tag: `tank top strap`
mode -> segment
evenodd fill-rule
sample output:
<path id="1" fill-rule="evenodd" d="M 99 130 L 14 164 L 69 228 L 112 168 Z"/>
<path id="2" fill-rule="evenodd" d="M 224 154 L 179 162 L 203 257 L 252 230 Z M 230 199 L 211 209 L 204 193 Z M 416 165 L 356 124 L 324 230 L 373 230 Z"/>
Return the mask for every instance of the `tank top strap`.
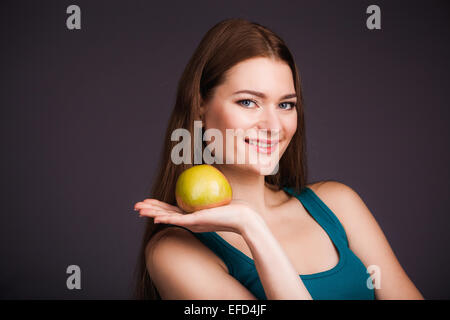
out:
<path id="1" fill-rule="evenodd" d="M 321 200 L 313 190 L 306 186 L 299 195 L 295 193 L 292 188 L 286 187 L 283 189 L 291 195 L 296 197 L 302 204 L 308 212 L 317 222 L 330 236 L 334 240 L 338 241 L 344 244 L 348 247 L 349 246 L 347 236 L 345 231 L 342 225 L 339 220 L 329 207 Z"/>

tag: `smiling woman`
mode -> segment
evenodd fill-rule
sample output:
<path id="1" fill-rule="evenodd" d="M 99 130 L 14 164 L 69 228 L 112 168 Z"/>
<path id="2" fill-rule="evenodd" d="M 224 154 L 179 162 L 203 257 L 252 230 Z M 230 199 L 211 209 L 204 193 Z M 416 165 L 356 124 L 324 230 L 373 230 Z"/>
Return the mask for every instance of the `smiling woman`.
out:
<path id="1" fill-rule="evenodd" d="M 264 26 L 241 19 L 227 19 L 217 24 L 206 33 L 187 65 L 179 82 L 176 101 L 167 129 L 159 171 L 149 198 L 137 203 L 134 208 L 143 216 L 149 217 L 142 243 L 137 271 L 136 298 L 143 299 L 369 299 L 402 295 L 421 298 L 420 294 L 403 272 L 373 220 L 363 209 L 360 199 L 339 184 L 321 183 L 307 184 L 306 150 L 303 102 L 298 71 L 292 55 L 283 40 Z M 192 166 L 195 150 L 210 147 L 214 142 L 207 139 L 191 143 L 187 161 L 174 163 L 170 158 L 176 142 L 172 133 L 181 129 L 195 138 L 196 122 L 201 122 L 201 134 L 209 130 L 215 130 L 225 137 L 224 145 L 214 147 L 214 157 L 223 157 L 225 162 L 213 164 L 229 181 L 232 191 L 232 200 L 228 204 L 187 213 L 177 206 L 175 191 L 176 182 L 181 173 Z M 377 295 L 367 272 L 368 265 L 379 265 L 391 283 L 397 283 L 401 290 L 390 285 Z M 234 156 L 246 159 L 256 155 L 267 161 L 234 163 Z M 375 247 L 355 245 L 354 238 L 359 243 L 372 243 Z M 228 130 L 239 133 L 235 135 L 227 135 Z M 347 207 L 355 209 L 343 214 Z M 329 207 L 337 208 L 336 215 Z"/>
<path id="2" fill-rule="evenodd" d="M 195 150 L 202 147 L 192 143 L 189 155 L 191 164 L 171 162 L 171 153 L 178 142 L 171 139 L 173 131 L 181 128 L 187 130 L 191 137 L 195 136 L 195 122 L 200 121 L 204 124 L 202 130 L 210 128 L 226 133 L 226 129 L 255 129 L 256 135 L 249 137 L 242 135 L 235 147 L 225 157 L 248 155 L 252 153 L 262 153 L 275 144 L 281 149 L 276 162 L 279 168 L 275 174 L 260 175 L 260 165 L 248 163 L 229 166 L 236 170 L 229 171 L 226 164 L 215 166 L 225 174 L 233 188 L 234 200 L 245 199 L 252 205 L 259 203 L 272 205 L 285 202 L 288 197 L 281 187 L 290 186 L 298 193 L 305 188 L 307 179 L 303 109 L 299 74 L 292 55 L 282 39 L 264 26 L 241 19 L 226 19 L 213 26 L 205 35 L 187 64 L 179 82 L 175 103 L 165 135 L 164 149 L 160 161 L 160 170 L 148 198 L 157 199 L 162 205 L 158 208 L 152 208 L 155 213 L 165 209 L 175 213 L 180 209 L 176 207 L 175 186 L 178 176 L 194 163 Z M 216 266 L 223 270 L 224 262 L 205 245 L 193 234 L 177 234 L 184 229 L 170 227 L 175 224 L 155 224 L 153 219 L 148 219 L 142 243 L 137 272 L 136 297 L 144 299 L 160 299 L 163 291 L 166 298 L 180 297 L 183 288 L 193 293 L 181 296 L 195 299 L 200 294 L 194 288 L 202 282 L 191 284 L 188 279 L 178 281 L 176 274 L 186 272 L 181 269 L 165 275 L 161 274 L 162 269 L 168 271 L 162 255 L 154 259 L 166 242 L 169 246 L 171 265 L 189 265 L 185 262 L 194 263 L 194 255 L 199 256 L 198 273 L 210 266 L 212 274 L 217 274 Z M 285 268 L 297 296 L 308 297 L 303 286 L 273 236 L 266 237 L 270 241 L 266 246 L 275 246 L 274 252 L 281 257 L 277 267 Z M 233 297 L 254 297 L 245 287 L 227 273 L 219 274 L 218 285 L 224 281 L 229 284 L 223 287 Z M 172 248 L 169 242 L 185 237 L 189 240 L 183 242 L 187 247 L 181 252 L 194 252 L 192 258 L 178 264 L 172 259 L 181 258 L 186 255 L 176 255 L 177 248 Z M 232 202 L 233 207 L 226 210 L 229 219 L 234 212 L 238 215 L 257 212 L 247 205 L 243 208 Z M 147 199 L 137 205 L 142 215 L 152 211 L 151 199 Z M 204 298 L 223 298 L 227 295 L 219 296 L 221 291 L 215 286 L 206 291 L 203 285 L 199 292 L 216 292 Z M 257 182 L 251 186 L 252 191 L 240 188 L 239 182 Z M 271 280 L 283 288 L 285 280 L 278 281 L 276 277 Z M 264 208 L 258 208 L 258 218 Z M 264 242 L 259 241 L 259 247 L 264 246 Z M 171 290 L 166 286 L 173 286 L 177 288 Z M 243 100 L 251 101 L 249 106 Z M 207 143 L 203 141 L 203 147 L 207 147 Z M 271 290 L 268 283 L 269 296 Z M 266 132 L 271 132 L 265 137 Z"/>

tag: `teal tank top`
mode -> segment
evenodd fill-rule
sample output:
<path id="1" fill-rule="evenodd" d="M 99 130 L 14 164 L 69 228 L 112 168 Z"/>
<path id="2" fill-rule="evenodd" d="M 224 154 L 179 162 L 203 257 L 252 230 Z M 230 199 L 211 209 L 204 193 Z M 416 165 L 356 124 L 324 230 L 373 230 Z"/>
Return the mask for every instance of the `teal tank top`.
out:
<path id="1" fill-rule="evenodd" d="M 314 300 L 375 300 L 374 290 L 368 287 L 369 274 L 360 259 L 350 250 L 347 237 L 344 229 L 336 216 L 316 194 L 306 186 L 300 194 L 294 194 L 291 188 L 284 188 L 285 191 L 299 200 L 306 210 L 326 232 L 338 250 L 339 254 L 339 261 L 336 266 L 329 270 L 313 274 L 299 275 L 305 286 Z M 249 290 L 258 299 L 263 300 L 267 299 L 253 260 L 249 257 L 226 241 L 215 232 L 191 233 L 195 236 L 206 246 L 212 250 L 217 256 L 221 258 L 228 268 L 230 274 Z"/>

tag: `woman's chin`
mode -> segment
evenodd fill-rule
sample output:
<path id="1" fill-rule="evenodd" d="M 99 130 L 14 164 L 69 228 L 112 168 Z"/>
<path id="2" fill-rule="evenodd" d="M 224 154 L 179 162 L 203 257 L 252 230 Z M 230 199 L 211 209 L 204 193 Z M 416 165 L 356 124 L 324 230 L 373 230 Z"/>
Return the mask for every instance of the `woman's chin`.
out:
<path id="1" fill-rule="evenodd" d="M 258 169 L 261 175 L 268 176 L 272 175 L 276 175 L 278 173 L 278 169 L 279 169 L 278 163 L 274 163 L 276 164 L 271 164 L 263 166 L 259 166 Z"/>
<path id="2" fill-rule="evenodd" d="M 241 170 L 245 170 L 247 172 L 251 172 L 260 175 L 266 176 L 273 175 L 277 174 L 278 170 L 278 163 L 273 164 L 267 163 L 269 164 L 259 163 L 257 164 L 236 164 Z"/>
<path id="3" fill-rule="evenodd" d="M 260 175 L 268 176 L 271 175 L 275 175 L 278 173 L 279 165 L 279 157 L 275 154 L 268 155 L 264 154 L 259 155 L 255 153 L 251 154 L 251 156 L 242 152 L 239 157 L 233 157 L 230 159 L 226 157 L 221 157 L 222 154 L 218 154 L 214 156 L 215 163 L 221 164 L 231 168 L 232 167 L 239 170 L 247 172 L 251 172 Z"/>

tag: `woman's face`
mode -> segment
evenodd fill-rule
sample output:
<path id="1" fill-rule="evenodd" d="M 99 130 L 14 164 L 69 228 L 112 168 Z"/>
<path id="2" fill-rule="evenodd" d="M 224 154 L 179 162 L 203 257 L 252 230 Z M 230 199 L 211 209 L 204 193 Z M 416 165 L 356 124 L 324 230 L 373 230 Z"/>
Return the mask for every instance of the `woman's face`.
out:
<path id="1" fill-rule="evenodd" d="M 262 57 L 258 57 L 246 60 L 234 66 L 226 73 L 224 82 L 216 88 L 213 96 L 204 107 L 204 129 L 217 129 L 222 133 L 223 141 L 222 149 L 218 148 L 213 153 L 216 159 L 221 158 L 224 163 L 235 165 L 264 175 L 275 174 L 278 169 L 277 165 L 282 155 L 286 149 L 297 128 L 296 94 L 291 69 L 286 63 Z M 240 91 L 253 91 L 251 92 L 239 92 Z"/>

